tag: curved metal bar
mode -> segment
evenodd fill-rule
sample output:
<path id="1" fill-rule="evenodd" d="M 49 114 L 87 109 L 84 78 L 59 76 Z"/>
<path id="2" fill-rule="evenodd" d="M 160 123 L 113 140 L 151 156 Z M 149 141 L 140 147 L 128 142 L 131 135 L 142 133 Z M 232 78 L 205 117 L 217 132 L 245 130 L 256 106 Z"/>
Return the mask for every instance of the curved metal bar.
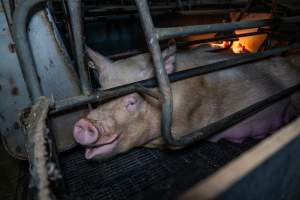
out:
<path id="1" fill-rule="evenodd" d="M 174 139 L 171 134 L 172 116 L 173 105 L 172 98 L 172 93 L 169 79 L 167 73 L 165 69 L 161 52 L 156 31 L 153 24 L 148 5 L 146 0 L 135 0 L 139 13 L 140 18 L 145 34 L 147 43 L 149 48 L 152 55 L 153 60 L 155 68 L 156 76 L 158 82 L 159 90 L 161 94 L 162 113 L 161 130 L 164 137 L 167 143 L 172 144 L 174 143 Z"/>
<path id="2" fill-rule="evenodd" d="M 36 8 L 45 4 L 48 0 L 25 0 L 20 3 L 17 7 L 14 14 L 13 23 L 13 27 L 14 38 L 16 45 L 16 49 L 19 59 L 21 66 L 21 68 L 31 100 L 35 103 L 38 99 L 38 97 L 42 95 L 42 91 L 34 60 L 27 34 L 27 26 L 31 16 L 33 9 L 36 13 Z"/>

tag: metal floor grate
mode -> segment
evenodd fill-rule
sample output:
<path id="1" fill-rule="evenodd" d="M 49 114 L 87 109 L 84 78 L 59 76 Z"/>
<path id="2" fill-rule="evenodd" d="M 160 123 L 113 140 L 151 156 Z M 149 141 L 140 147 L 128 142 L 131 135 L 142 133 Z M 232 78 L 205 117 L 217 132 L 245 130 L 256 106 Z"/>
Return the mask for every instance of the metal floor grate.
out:
<path id="1" fill-rule="evenodd" d="M 167 152 L 153 149 L 140 148 L 133 150 L 128 153 L 102 163 L 93 162 L 89 162 L 84 159 L 84 148 L 78 147 L 69 152 L 66 152 L 60 155 L 61 165 L 65 181 L 73 198 L 76 199 L 91 199 L 112 200 L 133 199 L 137 200 L 144 199 L 161 199 L 165 200 L 174 198 L 200 180 L 206 177 L 237 156 L 257 143 L 259 140 L 248 139 L 242 144 L 235 144 L 224 141 L 217 143 L 204 142 L 181 150 Z"/>

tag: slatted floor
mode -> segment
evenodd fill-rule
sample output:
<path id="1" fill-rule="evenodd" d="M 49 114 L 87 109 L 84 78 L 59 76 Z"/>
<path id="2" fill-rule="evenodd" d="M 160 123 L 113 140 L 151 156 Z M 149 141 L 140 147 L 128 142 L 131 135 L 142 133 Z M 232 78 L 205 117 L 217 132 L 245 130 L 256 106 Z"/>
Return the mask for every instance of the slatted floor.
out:
<path id="1" fill-rule="evenodd" d="M 118 156 L 111 160 L 102 163 L 87 161 L 84 158 L 84 149 L 79 147 L 60 155 L 61 165 L 63 172 L 64 178 L 71 194 L 74 199 L 87 199 L 92 200 L 96 199 L 107 200 L 125 200 L 129 199 L 140 200 L 148 199 L 165 200 L 174 199 L 180 194 L 196 183 L 214 172 L 222 166 L 246 150 L 258 143 L 258 140 L 249 139 L 241 144 L 235 144 L 225 141 L 221 141 L 217 143 L 203 142 L 198 144 L 181 150 L 173 151 L 163 151 L 152 149 L 141 148 L 133 150 L 126 154 Z"/>

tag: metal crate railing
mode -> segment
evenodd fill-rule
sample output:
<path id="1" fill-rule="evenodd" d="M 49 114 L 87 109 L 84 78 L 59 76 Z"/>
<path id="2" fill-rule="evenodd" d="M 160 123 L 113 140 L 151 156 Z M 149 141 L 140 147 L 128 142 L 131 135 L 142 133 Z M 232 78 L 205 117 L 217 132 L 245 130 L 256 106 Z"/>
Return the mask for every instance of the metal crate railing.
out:
<path id="1" fill-rule="evenodd" d="M 41 89 L 29 42 L 27 38 L 27 25 L 33 10 L 36 6 L 45 6 L 47 0 L 27 0 L 21 2 L 15 12 L 13 24 L 14 37 L 17 51 L 25 81 L 33 104 L 38 105 L 34 107 L 36 108 L 45 101 L 47 108 L 40 109 L 43 119 L 46 113 L 54 114 L 60 112 L 86 104 L 97 102 L 104 102 L 134 92 L 140 92 L 152 95 L 157 97 L 157 94 L 153 94 L 148 88 L 159 86 L 159 96 L 162 106 L 162 115 L 161 128 L 162 134 L 167 144 L 176 146 L 188 145 L 219 132 L 247 118 L 270 105 L 292 94 L 300 89 L 300 84 L 295 85 L 239 111 L 223 119 L 208 125 L 197 131 L 187 134 L 179 139 L 172 136 L 171 128 L 172 122 L 172 92 L 170 82 L 182 80 L 191 77 L 203 74 L 211 73 L 215 71 L 237 66 L 244 63 L 251 62 L 268 57 L 281 54 L 299 45 L 293 45 L 248 55 L 236 56 L 236 58 L 204 66 L 167 75 L 163 62 L 159 44 L 159 40 L 161 40 L 185 35 L 214 32 L 233 31 L 237 29 L 243 29 L 256 27 L 273 26 L 279 23 L 296 23 L 300 22 L 300 16 L 295 17 L 279 18 L 267 20 L 259 20 L 244 22 L 237 22 L 220 24 L 165 28 L 155 28 L 153 24 L 148 5 L 146 0 L 135 0 L 137 6 L 149 49 L 153 58 L 156 74 L 156 78 L 149 79 L 142 81 L 92 93 L 90 93 L 89 80 L 86 67 L 83 63 L 84 58 L 83 49 L 83 42 L 75 42 L 76 55 L 80 57 L 77 61 L 81 87 L 82 87 L 83 95 L 52 103 L 40 98 L 43 95 Z M 27 149 L 30 163 L 36 166 L 41 170 L 45 170 L 45 163 L 40 163 L 40 159 L 34 158 L 35 153 L 34 149 L 41 151 L 39 155 L 47 155 L 46 148 L 42 148 L 38 141 L 45 143 L 45 130 L 27 129 L 27 143 L 30 144 Z M 45 120 L 39 120 L 35 119 L 32 123 L 44 124 L 42 127 L 37 124 L 32 124 L 32 127 L 40 127 L 45 128 Z M 71 17 L 75 16 L 73 20 L 73 24 L 80 21 L 80 12 L 73 12 Z M 77 23 L 72 32 L 82 31 L 81 23 Z M 75 0 L 72 5 L 77 9 L 81 2 L 80 0 Z M 79 33 L 75 40 L 81 40 L 83 36 Z M 38 135 L 41 138 L 35 142 Z M 56 149 L 53 146 L 49 149 Z M 35 118 L 34 112 L 32 117 Z"/>
<path id="2" fill-rule="evenodd" d="M 256 110 L 255 107 L 261 103 L 255 104 L 230 116 L 199 130 L 195 131 L 180 138 L 176 140 L 172 135 L 172 110 L 173 112 L 172 92 L 169 78 L 165 69 L 159 44 L 159 40 L 164 40 L 180 36 L 184 36 L 194 34 L 199 34 L 219 32 L 232 31 L 239 29 L 251 28 L 277 24 L 279 22 L 296 22 L 300 20 L 298 16 L 297 17 L 276 19 L 249 21 L 226 23 L 202 25 L 187 26 L 183 27 L 159 28 L 154 27 L 150 13 L 148 4 L 146 0 L 135 0 L 139 13 L 140 18 L 145 34 L 147 43 L 152 56 L 159 88 L 161 95 L 162 113 L 161 130 L 163 137 L 168 145 L 181 146 L 189 145 L 201 139 L 211 135 L 214 133 L 219 132 L 241 121 L 251 114 L 250 113 L 254 114 L 260 110 L 255 111 L 250 111 L 251 109 Z M 299 85 L 291 90 L 293 91 L 299 89 Z"/>
<path id="3" fill-rule="evenodd" d="M 233 31 L 237 29 L 244 29 L 256 27 L 273 26 L 283 23 L 295 23 L 300 21 L 300 16 L 262 20 L 244 21 L 238 22 L 217 24 L 164 28 L 155 28 L 153 24 L 148 5 L 146 0 L 136 0 L 136 3 L 145 34 L 148 45 L 153 58 L 157 79 L 147 80 L 98 92 L 90 93 L 89 84 L 86 67 L 82 64 L 84 59 L 83 48 L 83 43 L 77 41 L 83 38 L 80 33 L 75 41 L 77 59 L 78 63 L 80 81 L 84 95 L 71 98 L 61 101 L 55 102 L 51 107 L 52 114 L 80 106 L 85 104 L 97 102 L 103 102 L 134 92 L 148 92 L 140 86 L 149 87 L 154 87 L 158 85 L 161 94 L 160 98 L 162 105 L 162 133 L 167 143 L 171 145 L 189 145 L 203 136 L 199 137 L 187 135 L 179 140 L 175 140 L 171 135 L 172 113 L 172 93 L 168 76 L 165 70 L 158 41 L 179 36 L 194 34 L 199 34 L 215 32 Z M 41 94 L 40 87 L 28 42 L 26 39 L 26 20 L 28 20 L 26 13 L 33 7 L 39 4 L 45 4 L 47 0 L 28 0 L 23 3 L 23 5 L 15 15 L 14 27 L 16 44 L 18 53 L 29 92 L 34 103 Z M 244 56 L 213 64 L 216 68 L 207 65 L 207 73 L 222 69 L 236 66 L 248 62 L 253 61 L 274 55 L 277 55 L 286 51 L 292 47 L 287 47 Z M 180 80 L 203 73 L 196 68 L 194 70 L 178 72 L 170 75 L 172 81 Z M 77 28 L 73 28 L 73 32 L 82 32 L 81 24 L 78 16 L 81 12 L 73 12 L 72 16 L 76 17 L 72 20 L 74 25 L 76 23 Z M 69 5 L 70 9 L 74 9 L 78 11 L 81 1 L 75 0 Z"/>

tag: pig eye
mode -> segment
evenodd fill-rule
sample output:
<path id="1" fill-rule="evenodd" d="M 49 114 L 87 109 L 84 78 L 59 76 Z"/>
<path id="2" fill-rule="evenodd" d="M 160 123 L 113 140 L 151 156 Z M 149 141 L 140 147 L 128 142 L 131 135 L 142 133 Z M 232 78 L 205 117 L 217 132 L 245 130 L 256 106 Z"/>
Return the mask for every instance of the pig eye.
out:
<path id="1" fill-rule="evenodd" d="M 137 102 L 137 100 L 135 99 L 130 99 L 127 104 L 127 106 L 132 106 L 136 104 Z"/>
<path id="2" fill-rule="evenodd" d="M 136 102 L 132 102 L 134 101 L 128 103 L 129 106 L 135 105 Z"/>
<path id="3" fill-rule="evenodd" d="M 136 98 L 128 98 L 126 102 L 126 106 L 127 110 L 132 111 L 133 111 L 133 110 L 135 107 L 138 101 Z"/>

